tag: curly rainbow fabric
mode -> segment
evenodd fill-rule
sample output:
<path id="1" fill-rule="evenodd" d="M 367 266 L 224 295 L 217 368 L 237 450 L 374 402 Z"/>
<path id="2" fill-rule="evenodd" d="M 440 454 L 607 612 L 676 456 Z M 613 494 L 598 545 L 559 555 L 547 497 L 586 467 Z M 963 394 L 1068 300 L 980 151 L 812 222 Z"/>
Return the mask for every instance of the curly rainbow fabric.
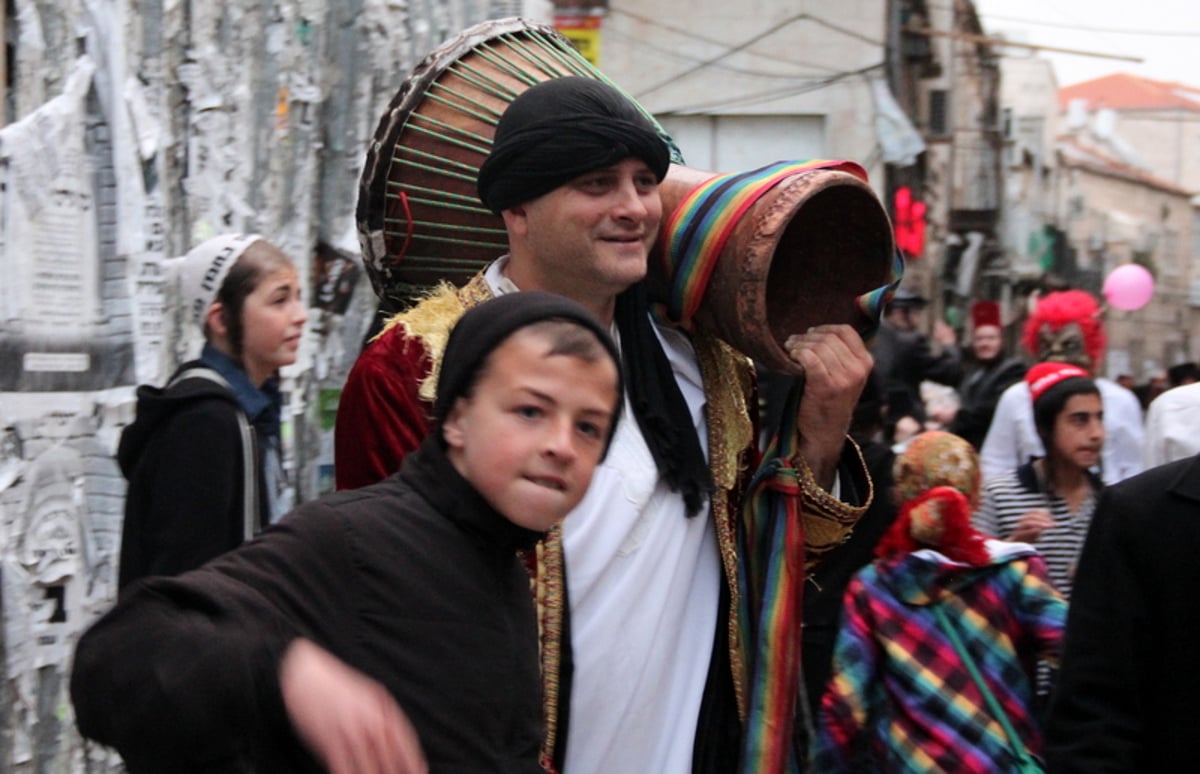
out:
<path id="1" fill-rule="evenodd" d="M 885 307 L 892 299 L 903 277 L 905 267 L 903 255 L 900 250 L 896 250 L 893 257 L 893 262 L 890 282 L 882 287 L 861 295 L 856 300 L 857 306 L 864 317 L 875 322 L 875 327 L 870 331 L 872 335 L 877 328 Z"/>
<path id="2" fill-rule="evenodd" d="M 665 275 L 673 279 L 665 312 L 669 321 L 688 325 L 699 306 L 719 255 L 745 212 L 768 191 L 790 176 L 815 169 L 835 169 L 849 173 L 866 182 L 868 173 L 855 162 L 837 160 L 809 160 L 805 161 L 782 161 L 757 169 L 741 173 L 716 175 L 690 191 L 669 216 L 666 224 L 663 256 Z"/>

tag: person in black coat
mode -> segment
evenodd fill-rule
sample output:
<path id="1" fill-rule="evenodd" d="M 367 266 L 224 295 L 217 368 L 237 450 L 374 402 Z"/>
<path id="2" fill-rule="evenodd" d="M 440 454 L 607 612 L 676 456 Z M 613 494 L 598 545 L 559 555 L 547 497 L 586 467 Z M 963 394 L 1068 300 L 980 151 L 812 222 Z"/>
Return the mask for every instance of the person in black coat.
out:
<path id="1" fill-rule="evenodd" d="M 889 431 L 901 417 L 910 416 L 923 426 L 927 417 L 920 393 L 920 382 L 927 380 L 956 388 L 961 381 L 963 374 L 961 355 L 955 343 L 953 330 L 941 320 L 935 322 L 932 334 L 942 349 L 936 354 L 927 336 L 919 330 L 919 317 L 929 304 L 926 298 L 906 288 L 900 288 L 888 304 L 883 321 L 870 344 L 870 351 L 875 360 L 875 367 L 883 381 L 889 412 Z"/>
<path id="2" fill-rule="evenodd" d="M 973 362 L 959 388 L 960 405 L 945 429 L 969 441 L 977 450 L 981 448 L 994 414 L 1000 397 L 1007 388 L 1023 379 L 1029 367 L 1018 358 L 1005 357 L 999 307 L 995 302 L 980 301 L 971 306 L 972 334 L 971 349 Z"/>
<path id="3" fill-rule="evenodd" d="M 529 291 L 486 302 L 465 314 L 450 335 L 439 379 L 433 432 L 394 475 L 370 487 L 339 493 L 300 507 L 251 541 L 182 576 L 149 578 L 139 583 L 79 641 L 71 676 L 71 696 L 80 733 L 118 750 L 130 772 L 246 771 L 541 772 L 543 722 L 537 623 L 530 585 L 517 549 L 528 549 L 579 502 L 607 448 L 621 408 L 621 375 L 616 346 L 588 310 L 562 297 Z"/>
<path id="4" fill-rule="evenodd" d="M 128 483 L 120 553 L 118 586 L 122 594 L 138 579 L 152 575 L 173 575 L 189 570 L 237 546 L 286 512 L 287 485 L 282 462 L 279 369 L 295 362 L 307 316 L 297 270 L 288 255 L 258 235 L 227 234 L 211 238 L 168 264 L 167 296 L 172 330 L 178 329 L 187 357 L 200 356 L 181 365 L 163 387 L 139 385 L 136 420 L 123 430 L 117 452 L 119 466 Z"/>
<path id="5" fill-rule="evenodd" d="M 1200 728 L 1200 670 L 1196 662 L 1200 639 L 1200 487 L 1200 456 L 1163 465 L 1106 488 L 1100 500 L 1078 564 L 1068 618 L 1065 649 L 1047 720 L 1046 755 L 1049 772 L 1175 772 L 1192 770 L 1195 765 L 1195 731 Z"/>

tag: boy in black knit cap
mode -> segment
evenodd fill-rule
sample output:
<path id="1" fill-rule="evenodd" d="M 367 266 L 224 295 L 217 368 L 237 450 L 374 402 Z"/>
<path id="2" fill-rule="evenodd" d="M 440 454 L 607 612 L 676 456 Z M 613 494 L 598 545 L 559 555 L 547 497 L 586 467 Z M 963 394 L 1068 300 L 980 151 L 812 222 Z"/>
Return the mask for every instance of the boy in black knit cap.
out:
<path id="1" fill-rule="evenodd" d="M 131 772 L 216 770 L 380 772 L 469 771 L 539 772 L 543 729 L 535 613 L 527 576 L 518 557 L 578 504 L 607 448 L 619 415 L 622 394 L 617 352 L 607 333 L 584 307 L 559 296 L 533 292 L 501 297 L 465 314 L 450 335 L 440 377 L 433 432 L 397 473 L 376 485 L 305 504 L 252 542 L 178 578 L 153 578 L 139 585 L 80 640 L 70 686 L 80 731 L 120 751 Z"/>

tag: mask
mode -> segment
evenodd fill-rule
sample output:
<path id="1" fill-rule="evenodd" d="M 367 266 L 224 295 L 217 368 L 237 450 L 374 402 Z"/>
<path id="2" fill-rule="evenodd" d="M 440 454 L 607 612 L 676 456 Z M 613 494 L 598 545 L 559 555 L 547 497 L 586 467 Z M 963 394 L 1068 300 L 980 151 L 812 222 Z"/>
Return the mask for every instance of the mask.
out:
<path id="1" fill-rule="evenodd" d="M 1040 362 L 1051 361 L 1069 363 L 1091 371 L 1093 363 L 1088 353 L 1083 332 L 1079 323 L 1068 323 L 1057 329 L 1053 329 L 1047 324 L 1043 324 L 1038 331 L 1037 357 Z"/>

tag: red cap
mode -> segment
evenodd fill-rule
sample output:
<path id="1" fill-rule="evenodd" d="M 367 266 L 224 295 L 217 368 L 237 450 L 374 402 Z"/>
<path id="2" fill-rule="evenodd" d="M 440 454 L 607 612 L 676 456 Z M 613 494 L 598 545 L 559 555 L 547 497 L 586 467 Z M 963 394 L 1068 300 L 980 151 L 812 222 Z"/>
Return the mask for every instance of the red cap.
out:
<path id="1" fill-rule="evenodd" d="M 998 303 L 993 301 L 977 301 L 970 307 L 970 313 L 973 327 L 977 328 L 988 325 L 1001 327 L 1001 321 L 1000 308 Z"/>
<path id="2" fill-rule="evenodd" d="M 1079 377 L 1084 378 L 1091 378 L 1089 373 L 1080 367 L 1068 363 L 1048 361 L 1033 365 L 1028 371 L 1025 378 L 1031 393 L 1032 400 L 1036 403 L 1040 396 L 1053 386 L 1066 379 Z"/>

